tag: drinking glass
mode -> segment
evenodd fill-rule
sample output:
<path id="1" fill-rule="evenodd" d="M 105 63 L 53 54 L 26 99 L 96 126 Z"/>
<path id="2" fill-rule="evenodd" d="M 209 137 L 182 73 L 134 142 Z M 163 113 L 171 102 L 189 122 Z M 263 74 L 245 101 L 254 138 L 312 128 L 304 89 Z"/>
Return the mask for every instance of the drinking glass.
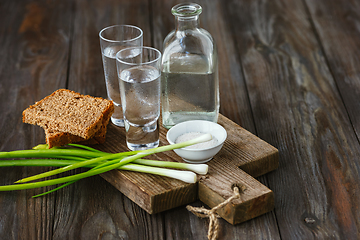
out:
<path id="1" fill-rule="evenodd" d="M 159 136 L 158 121 L 160 114 L 160 99 L 161 89 L 160 78 L 161 74 L 160 70 L 161 52 L 155 48 L 147 47 L 131 47 L 119 51 L 116 56 L 117 70 L 119 80 L 120 90 L 126 134 L 126 140 L 128 148 L 132 150 L 142 150 L 157 147 L 159 144 Z"/>
<path id="2" fill-rule="evenodd" d="M 106 85 L 108 98 L 113 101 L 114 105 L 114 112 L 112 116 L 111 115 L 111 120 L 115 125 L 123 127 L 124 125 L 120 94 L 119 87 L 119 83 L 117 75 L 116 64 L 116 53 L 122 49 L 127 47 L 131 47 L 136 46 L 136 47 L 143 46 L 143 31 L 139 28 L 135 26 L 127 25 L 115 25 L 104 28 L 100 31 L 99 35 L 104 71 Z"/>

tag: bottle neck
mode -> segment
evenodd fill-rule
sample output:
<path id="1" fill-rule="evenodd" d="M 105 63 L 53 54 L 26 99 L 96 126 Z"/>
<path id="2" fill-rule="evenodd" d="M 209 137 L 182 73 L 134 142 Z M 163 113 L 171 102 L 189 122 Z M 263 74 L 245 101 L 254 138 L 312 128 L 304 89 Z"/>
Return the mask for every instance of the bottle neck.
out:
<path id="1" fill-rule="evenodd" d="M 178 31 L 182 31 L 186 30 L 195 29 L 199 27 L 199 15 L 195 15 L 197 16 L 188 17 L 184 17 L 176 16 L 175 19 L 175 30 Z"/>

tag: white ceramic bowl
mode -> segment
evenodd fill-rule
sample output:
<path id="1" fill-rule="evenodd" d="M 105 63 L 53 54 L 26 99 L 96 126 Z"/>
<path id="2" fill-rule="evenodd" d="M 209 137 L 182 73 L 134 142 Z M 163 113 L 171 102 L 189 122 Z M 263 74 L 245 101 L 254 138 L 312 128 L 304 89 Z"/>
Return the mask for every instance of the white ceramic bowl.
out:
<path id="1" fill-rule="evenodd" d="M 176 154 L 183 158 L 184 161 L 191 163 L 204 163 L 209 161 L 219 152 L 222 147 L 224 142 L 227 137 L 227 133 L 225 129 L 220 125 L 216 123 L 208 121 L 200 120 L 194 120 L 192 121 L 188 121 L 177 124 L 170 129 L 167 133 L 167 139 L 170 144 L 174 144 L 177 138 L 178 137 L 186 133 L 193 132 L 209 133 L 218 140 L 217 144 L 213 146 L 202 149 L 189 149 L 185 148 L 175 149 L 174 150 Z"/>

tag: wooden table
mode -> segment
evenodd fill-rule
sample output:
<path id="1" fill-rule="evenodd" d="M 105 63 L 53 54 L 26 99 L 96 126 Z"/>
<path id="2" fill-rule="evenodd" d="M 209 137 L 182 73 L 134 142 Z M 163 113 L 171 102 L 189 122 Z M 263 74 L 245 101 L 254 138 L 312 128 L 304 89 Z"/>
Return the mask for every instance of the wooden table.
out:
<path id="1" fill-rule="evenodd" d="M 221 113 L 241 126 L 277 148 L 280 156 L 278 169 L 258 179 L 275 193 L 275 209 L 271 212 L 235 226 L 221 219 L 219 239 L 360 239 L 360 135 L 360 3 L 356 1 L 330 0 L 253 0 L 197 1 L 202 6 L 201 25 L 212 34 L 218 44 L 221 103 Z M 41 128 L 22 123 L 21 113 L 29 105 L 60 88 L 67 88 L 85 94 L 106 97 L 98 34 L 103 27 L 115 24 L 134 24 L 144 29 L 144 43 L 160 49 L 164 38 L 174 27 L 174 19 L 169 10 L 179 1 L 115 0 L 92 0 L 24 1 L 2 0 L 0 4 L 0 151 L 27 149 L 45 141 Z M 30 197 L 44 189 L 0 193 L 0 239 L 206 239 L 208 220 L 198 218 L 183 206 L 154 215 L 148 214 L 100 177 L 96 176 L 78 182 L 53 194 L 34 199 Z M 23 177 L 48 170 L 44 167 L 13 167 L 0 169 L 0 185 L 9 184 Z M 202 206 L 198 200 L 192 206 Z"/>

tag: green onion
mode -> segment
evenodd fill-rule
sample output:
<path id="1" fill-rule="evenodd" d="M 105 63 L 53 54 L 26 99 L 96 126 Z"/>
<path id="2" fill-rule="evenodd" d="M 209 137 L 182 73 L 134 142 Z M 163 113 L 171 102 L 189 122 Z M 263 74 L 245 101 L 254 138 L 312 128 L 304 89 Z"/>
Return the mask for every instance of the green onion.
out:
<path id="1" fill-rule="evenodd" d="M 120 170 L 135 171 L 139 172 L 148 173 L 175 178 L 181 180 L 185 182 L 190 182 L 186 179 L 193 179 L 193 173 L 191 177 L 185 176 L 184 181 L 180 175 L 183 174 L 191 173 L 190 171 L 181 171 L 169 169 L 164 169 L 164 167 L 175 168 L 185 170 L 191 170 L 191 168 L 194 164 L 160 161 L 154 160 L 139 159 L 132 162 L 137 164 L 127 164 L 118 168 Z M 21 166 L 38 166 L 57 167 L 61 167 L 73 164 L 78 161 L 55 159 L 33 159 L 29 160 L 0 160 L 0 167 Z M 195 164 L 196 165 L 201 165 L 202 171 L 196 172 L 196 173 L 205 174 L 204 169 L 208 169 L 206 164 Z M 91 165 L 89 167 L 93 167 L 96 165 Z M 154 166 L 160 166 L 158 167 L 152 167 Z M 192 183 L 195 181 L 189 181 Z"/>
<path id="2" fill-rule="evenodd" d="M 95 152 L 103 153 L 102 151 L 92 148 L 91 147 L 79 144 L 70 143 L 67 145 L 71 146 L 81 148 Z"/>
<path id="3" fill-rule="evenodd" d="M 118 169 L 147 173 L 164 176 L 174 178 L 183 181 L 187 183 L 196 183 L 197 179 L 196 174 L 190 171 L 182 171 L 170 169 L 165 169 L 156 167 L 144 166 L 136 164 L 127 164 L 122 166 Z"/>
<path id="4" fill-rule="evenodd" d="M 120 167 L 117 169 L 122 170 L 133 171 L 147 173 L 168 177 L 176 179 L 183 181 L 187 183 L 196 183 L 197 178 L 195 173 L 188 171 L 180 171 L 176 170 L 159 168 L 155 167 L 144 166 L 136 164 L 127 164 L 125 165 Z M 56 191 L 69 185 L 77 181 L 72 181 L 64 184 L 56 188 L 40 194 L 33 196 L 33 198 L 39 197 Z"/>
<path id="5" fill-rule="evenodd" d="M 113 154 L 109 154 L 105 156 L 100 157 L 85 161 L 80 162 L 58 169 L 57 169 L 40 174 L 30 177 L 19 180 L 15 183 L 22 183 L 31 181 L 47 177 L 71 170 L 81 167 L 111 159 L 115 159 L 120 158 L 119 163 L 113 165 L 118 166 L 113 168 L 114 169 L 119 167 L 132 161 L 143 157 L 149 155 L 161 152 L 167 151 L 192 145 L 197 143 L 211 140 L 212 138 L 211 134 L 206 134 L 197 138 L 184 142 L 171 145 L 168 145 L 151 149 L 144 150 L 140 151 L 136 151 L 138 154 L 133 155 L 125 160 L 120 160 L 122 158 L 127 155 L 134 154 L 134 152 L 125 152 Z M 37 150 L 40 151 L 42 150 Z M 51 150 L 54 151 L 56 150 Z"/>
<path id="6" fill-rule="evenodd" d="M 189 170 L 202 175 L 207 174 L 208 170 L 208 165 L 206 164 L 192 164 L 176 162 L 169 162 L 152 160 L 142 159 L 136 159 L 138 160 L 134 160 L 133 163 L 145 165 L 150 166 L 163 167 L 179 169 Z"/>
<path id="7" fill-rule="evenodd" d="M 79 162 L 57 169 L 40 174 L 22 179 L 14 183 L 22 183 L 36 180 L 38 179 L 47 177 L 62 173 L 67 171 L 82 167 L 96 163 L 112 158 L 114 155 L 118 155 L 120 157 L 129 152 L 124 152 L 126 153 L 120 153 L 112 155 L 109 155 L 92 159 Z"/>
<path id="8" fill-rule="evenodd" d="M 39 166 L 46 167 L 61 167 L 73 164 L 74 163 L 79 162 L 75 160 L 53 159 L 20 159 L 18 160 L 0 160 L 0 167 L 6 167 L 25 166 L 31 166 L 35 167 Z"/>
<path id="9" fill-rule="evenodd" d="M 10 185 L 0 186 L 0 191 L 7 191 L 18 190 L 31 189 L 35 188 L 49 186 L 64 183 L 72 181 L 76 181 L 85 178 L 96 175 L 115 169 L 119 168 L 119 167 L 131 162 L 132 161 L 151 154 L 152 153 L 138 153 L 138 154 L 124 158 L 124 159 L 117 163 L 97 169 L 93 169 L 86 172 L 81 173 L 70 176 L 60 178 L 41 181 L 42 182 L 27 183 L 12 185 Z M 83 161 L 86 162 L 88 161 Z"/>
<path id="10" fill-rule="evenodd" d="M 54 149 L 50 148 L 52 149 L 43 149 L 35 150 L 37 149 L 27 150 L 20 150 L 9 152 L 0 152 L 0 158 L 59 158 L 60 155 L 62 158 L 66 157 L 70 157 L 68 158 L 79 156 L 87 158 L 91 158 L 109 155 L 108 153 L 102 152 L 98 152 L 100 153 L 85 150 L 75 149 Z"/>
<path id="11" fill-rule="evenodd" d="M 46 145 L 40 145 L 32 150 L 21 150 L 9 152 L 0 152 L 0 158 L 62 158 L 59 160 L 52 159 L 52 161 L 59 161 L 57 165 L 49 159 L 32 159 L 26 161 L 33 161 L 32 163 L 21 160 L 11 160 L 19 164 L 29 164 L 32 166 L 59 166 L 63 164 L 67 166 L 17 181 L 20 184 L 0 186 L 0 191 L 9 191 L 36 188 L 64 183 L 67 185 L 84 178 L 103 173 L 115 169 L 119 169 L 151 173 L 180 179 L 186 182 L 196 182 L 196 175 L 188 171 L 180 171 L 169 169 L 165 170 L 157 167 L 141 166 L 142 165 L 160 166 L 174 168 L 183 168 L 203 174 L 207 173 L 207 168 L 199 169 L 196 167 L 188 167 L 189 164 L 164 162 L 162 165 L 153 160 L 142 160 L 140 158 L 153 154 L 184 147 L 211 140 L 212 138 L 211 134 L 206 134 L 197 138 L 184 142 L 176 144 L 163 146 L 147 150 L 117 153 L 115 154 L 105 153 L 100 151 L 86 146 L 75 144 L 71 144 L 72 148 L 58 148 L 46 149 Z M 40 182 L 24 183 L 68 171 L 80 167 L 93 167 L 89 171 L 61 178 L 46 180 Z M 10 162 L 1 161 L 5 165 L 9 166 Z M 137 161 L 137 164 L 128 164 L 133 161 Z M 182 174 L 186 178 L 181 178 Z M 43 165 L 35 165 L 39 163 Z M 63 186 L 55 189 L 62 188 Z"/>
<path id="12" fill-rule="evenodd" d="M 71 184 L 77 181 L 72 181 L 74 182 L 68 182 L 60 186 L 50 190 L 46 192 L 44 192 L 40 194 L 32 196 L 32 198 L 35 198 L 46 195 L 47 194 L 54 192 Z"/>

